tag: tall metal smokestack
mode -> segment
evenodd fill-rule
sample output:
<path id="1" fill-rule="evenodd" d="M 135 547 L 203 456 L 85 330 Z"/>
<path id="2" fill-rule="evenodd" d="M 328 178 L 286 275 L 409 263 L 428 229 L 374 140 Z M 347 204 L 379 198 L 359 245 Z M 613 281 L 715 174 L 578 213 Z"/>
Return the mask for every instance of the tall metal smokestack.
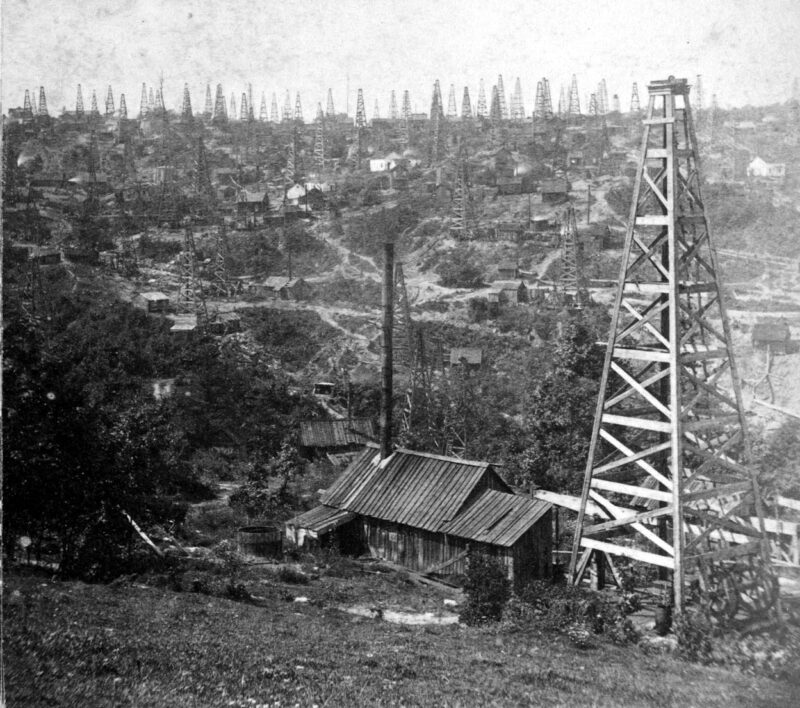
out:
<path id="1" fill-rule="evenodd" d="M 392 339 L 394 312 L 394 243 L 388 240 L 384 245 L 383 307 L 384 311 L 383 324 L 383 352 L 382 377 L 381 417 L 380 421 L 381 431 L 381 460 L 392 454 L 392 405 L 393 383 L 393 343 Z"/>

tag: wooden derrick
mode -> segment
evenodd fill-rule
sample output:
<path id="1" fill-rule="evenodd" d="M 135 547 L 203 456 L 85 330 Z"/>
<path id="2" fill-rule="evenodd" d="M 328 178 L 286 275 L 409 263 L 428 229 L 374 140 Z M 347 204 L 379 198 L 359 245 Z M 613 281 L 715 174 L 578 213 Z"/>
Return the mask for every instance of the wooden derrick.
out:
<path id="1" fill-rule="evenodd" d="M 769 608 L 777 599 L 777 584 L 769 568 L 761 499 L 755 476 L 748 467 L 749 449 L 740 388 L 716 262 L 700 191 L 699 159 L 686 79 L 671 78 L 650 83 L 643 139 L 589 453 L 570 567 L 571 582 L 578 583 L 592 553 L 619 555 L 659 567 L 664 578 L 671 573 L 674 605 L 679 613 L 686 605 L 689 582 L 697 579 L 705 605 L 723 621 L 743 609 L 754 615 Z M 587 517 L 587 506 L 593 503 L 603 509 L 606 517 L 600 524 Z"/>

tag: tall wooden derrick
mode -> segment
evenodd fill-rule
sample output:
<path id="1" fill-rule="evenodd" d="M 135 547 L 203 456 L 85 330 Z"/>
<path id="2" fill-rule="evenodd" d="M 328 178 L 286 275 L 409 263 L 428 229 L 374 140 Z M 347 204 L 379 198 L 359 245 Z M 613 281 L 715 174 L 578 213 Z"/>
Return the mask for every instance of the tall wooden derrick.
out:
<path id="1" fill-rule="evenodd" d="M 636 114 L 640 113 L 641 108 L 637 82 L 633 82 L 632 87 L 630 110 L 631 114 Z"/>
<path id="2" fill-rule="evenodd" d="M 265 94 L 262 92 L 259 114 L 259 122 L 268 122 L 268 113 Z"/>
<path id="3" fill-rule="evenodd" d="M 105 117 L 109 118 L 114 116 L 115 110 L 115 104 L 111 85 L 109 85 L 107 91 L 105 102 Z"/>
<path id="4" fill-rule="evenodd" d="M 83 118 L 85 113 L 84 105 L 81 86 L 82 85 L 78 84 L 77 89 L 75 109 L 75 114 L 76 118 Z M 26 90 L 26 94 L 27 104 L 30 108 L 30 103 Z"/>
<path id="5" fill-rule="evenodd" d="M 300 93 L 296 91 L 296 96 L 293 116 L 295 121 L 302 123 L 304 121 Z"/>
<path id="6" fill-rule="evenodd" d="M 402 119 L 406 121 L 410 119 L 412 111 L 411 103 L 410 98 L 410 94 L 408 90 L 404 90 L 402 105 L 402 113 L 401 115 Z"/>
<path id="7" fill-rule="evenodd" d="M 185 123 L 189 123 L 193 121 L 193 116 L 190 93 L 188 83 L 184 83 L 184 87 L 181 114 L 181 121 Z"/>
<path id="8" fill-rule="evenodd" d="M 359 87 L 357 95 L 357 104 L 355 120 L 354 140 L 353 149 L 351 155 L 351 161 L 354 167 L 360 167 L 365 147 L 364 144 L 367 121 L 363 94 L 363 90 Z"/>
<path id="9" fill-rule="evenodd" d="M 332 91 L 329 87 L 327 94 L 326 107 L 326 113 L 325 111 L 326 118 L 334 118 L 335 116 L 334 102 L 333 100 Z"/>
<path id="10" fill-rule="evenodd" d="M 119 107 L 119 118 L 127 121 L 128 115 L 125 94 L 121 92 L 120 96 Z"/>
<path id="11" fill-rule="evenodd" d="M 597 88 L 597 96 L 598 112 L 600 115 L 604 115 L 608 113 L 610 109 L 609 102 L 606 80 L 602 78 Z"/>
<path id="12" fill-rule="evenodd" d="M 557 111 L 559 119 L 565 120 L 567 115 L 567 107 L 568 105 L 566 95 L 565 87 L 563 85 L 560 87 L 560 91 Z"/>
<path id="13" fill-rule="evenodd" d="M 198 146 L 195 177 L 195 193 L 200 201 L 200 210 L 207 214 L 213 211 L 213 207 L 215 200 L 215 195 L 211 181 L 207 156 L 202 135 L 198 139 Z"/>
<path id="14" fill-rule="evenodd" d="M 279 123 L 279 116 L 277 98 L 274 92 L 272 94 L 270 108 L 270 123 Z"/>
<path id="15" fill-rule="evenodd" d="M 501 120 L 508 120 L 509 116 L 502 74 L 498 76 L 498 80 L 496 85 L 497 89 Z"/>
<path id="16" fill-rule="evenodd" d="M 489 118 L 489 113 L 486 97 L 485 88 L 483 79 L 480 78 L 478 99 L 476 113 L 478 118 Z"/>
<path id="17" fill-rule="evenodd" d="M 213 106 L 211 88 L 210 84 L 207 84 L 205 98 L 204 108 L 203 115 L 206 120 L 210 120 L 213 114 Z"/>
<path id="18" fill-rule="evenodd" d="M 140 99 L 140 119 L 145 118 L 148 114 L 149 110 L 148 101 L 148 97 L 146 84 L 143 81 Z"/>
<path id="19" fill-rule="evenodd" d="M 468 164 L 463 148 L 459 153 L 456 171 L 451 216 L 450 232 L 453 237 L 462 241 L 468 241 L 476 238 L 475 211 L 471 193 Z"/>
<path id="20" fill-rule="evenodd" d="M 752 616 L 768 610 L 777 601 L 777 583 L 769 568 L 759 489 L 749 465 L 749 450 L 743 406 L 719 277 L 700 190 L 699 160 L 686 80 L 671 78 L 650 83 L 643 139 L 589 453 L 570 566 L 571 582 L 579 582 L 593 556 L 602 560 L 602 554 L 622 556 L 657 567 L 663 577 L 671 573 L 674 605 L 679 614 L 688 602 L 690 580 L 697 580 L 702 603 L 722 621 L 731 619 L 739 609 Z M 601 518 L 589 521 L 589 503 Z"/>
<path id="21" fill-rule="evenodd" d="M 321 102 L 317 102 L 317 108 L 315 118 L 315 122 L 318 123 L 324 121 L 324 113 Z"/>
<path id="22" fill-rule="evenodd" d="M 39 91 L 39 95 L 37 111 L 37 116 L 49 116 L 44 86 L 40 86 Z"/>
<path id="23" fill-rule="evenodd" d="M 469 91 L 468 87 L 465 85 L 462 98 L 461 117 L 462 121 L 472 120 L 473 114 Z"/>
<path id="24" fill-rule="evenodd" d="M 574 122 L 578 120 L 581 114 L 579 96 L 576 75 L 573 74 L 570 86 L 566 115 L 567 120 Z"/>
<path id="25" fill-rule="evenodd" d="M 455 88 L 454 84 L 451 84 L 449 91 L 448 100 L 448 106 L 446 116 L 448 119 L 453 120 L 458 117 Z"/>
<path id="26" fill-rule="evenodd" d="M 396 91 L 392 90 L 390 96 L 390 100 L 389 119 L 392 121 L 397 121 L 399 118 L 399 111 L 395 92 Z"/>
<path id="27" fill-rule="evenodd" d="M 281 118 L 283 123 L 292 121 L 292 109 L 290 93 L 288 89 L 285 94 L 285 95 Z"/>
<path id="28" fill-rule="evenodd" d="M 441 93 L 438 80 L 435 80 L 431 106 L 430 121 L 429 156 L 429 165 L 433 166 L 438 164 L 444 159 L 446 150 L 445 121 L 443 107 L 441 103 Z"/>
<path id="29" fill-rule="evenodd" d="M 290 187 L 296 183 L 298 179 L 298 170 L 297 139 L 297 131 L 295 127 L 292 132 L 291 140 L 287 148 L 287 161 L 285 175 L 287 188 Z"/>
<path id="30" fill-rule="evenodd" d="M 597 97 L 596 93 L 590 93 L 588 112 L 589 116 L 593 118 L 597 118 L 599 114 L 599 109 Z"/>
<path id="31" fill-rule="evenodd" d="M 90 115 L 93 117 L 100 116 L 99 111 L 97 99 L 95 91 L 93 89 L 91 100 Z"/>
<path id="32" fill-rule="evenodd" d="M 436 363 L 436 357 L 428 358 L 422 333 L 415 325 L 410 315 L 410 303 L 405 282 L 402 264 L 397 262 L 394 269 L 394 300 L 393 333 L 394 360 L 397 366 L 405 370 L 407 376 L 405 393 L 401 418 L 401 429 L 405 438 L 413 430 L 418 437 L 423 437 L 429 445 L 441 446 L 441 441 L 437 440 L 439 436 L 439 427 L 435 424 L 431 402 L 432 378 Z"/>
<path id="33" fill-rule="evenodd" d="M 23 105 L 23 115 L 24 119 L 28 120 L 32 120 L 34 116 L 34 112 L 31 100 L 31 96 L 29 90 L 25 90 Z"/>
<path id="34" fill-rule="evenodd" d="M 215 123 L 227 123 L 228 119 L 225 103 L 223 88 L 221 84 L 217 84 L 215 98 L 214 110 L 212 120 Z"/>
<path id="35" fill-rule="evenodd" d="M 524 103 L 522 93 L 521 82 L 519 77 L 517 77 L 511 99 L 510 117 L 512 121 L 521 122 L 525 120 Z"/>
<path id="36" fill-rule="evenodd" d="M 250 113 L 248 96 L 246 92 L 242 92 L 240 104 L 240 120 L 244 122 L 249 121 L 249 117 Z"/>
<path id="37" fill-rule="evenodd" d="M 325 122 L 323 116 L 317 123 L 315 132 L 314 149 L 314 160 L 316 168 L 319 174 L 323 173 L 325 169 Z"/>
<path id="38" fill-rule="evenodd" d="M 193 314 L 207 317 L 206 305 L 201 283 L 199 277 L 195 244 L 191 228 L 186 228 L 184 233 L 183 250 L 178 254 L 179 278 L 179 287 L 176 308 L 177 314 Z"/>
<path id="39" fill-rule="evenodd" d="M 228 245 L 227 230 L 223 219 L 215 235 L 215 241 L 214 256 L 211 271 L 211 281 L 210 288 L 212 293 L 217 296 L 226 298 L 231 296 L 233 290 L 230 276 L 227 267 Z"/>
<path id="40" fill-rule="evenodd" d="M 582 272 L 582 266 L 576 216 L 573 206 L 568 206 L 565 212 L 560 232 L 561 270 L 557 283 L 561 291 L 570 293 L 577 296 L 585 285 Z"/>

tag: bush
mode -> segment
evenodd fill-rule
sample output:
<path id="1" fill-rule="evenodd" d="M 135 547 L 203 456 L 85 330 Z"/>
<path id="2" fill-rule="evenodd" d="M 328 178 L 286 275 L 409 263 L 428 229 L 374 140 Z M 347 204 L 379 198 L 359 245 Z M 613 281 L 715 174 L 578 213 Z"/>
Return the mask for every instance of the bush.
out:
<path id="1" fill-rule="evenodd" d="M 307 585 L 309 582 L 309 577 L 304 573 L 289 566 L 284 566 L 279 569 L 278 574 L 278 578 L 283 582 L 299 585 Z"/>
<path id="2" fill-rule="evenodd" d="M 710 620 L 703 612 L 696 610 L 686 610 L 676 618 L 674 625 L 678 646 L 679 656 L 690 661 L 698 661 L 706 663 L 710 660 L 712 651 L 711 635 L 713 628 Z"/>
<path id="3" fill-rule="evenodd" d="M 510 596 L 511 590 L 505 569 L 500 560 L 483 554 L 470 551 L 468 555 L 468 565 L 466 582 L 464 588 L 467 595 L 467 602 L 459 617 L 460 622 L 469 625 L 473 625 L 500 620 L 503 614 L 503 610 Z"/>

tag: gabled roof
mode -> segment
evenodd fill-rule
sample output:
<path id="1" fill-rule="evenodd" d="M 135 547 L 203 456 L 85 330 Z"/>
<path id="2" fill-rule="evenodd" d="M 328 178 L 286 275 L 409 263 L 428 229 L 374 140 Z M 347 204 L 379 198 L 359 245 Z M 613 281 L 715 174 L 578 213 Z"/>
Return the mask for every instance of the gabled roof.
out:
<path id="1" fill-rule="evenodd" d="M 320 505 L 285 522 L 287 526 L 294 526 L 307 529 L 318 534 L 323 534 L 355 518 L 355 514 L 332 507 Z"/>
<path id="2" fill-rule="evenodd" d="M 551 508 L 552 504 L 539 500 L 492 490 L 485 490 L 477 500 L 455 519 L 441 528 L 444 533 L 492 545 L 511 546 L 540 518 Z"/>
<path id="3" fill-rule="evenodd" d="M 322 448 L 343 446 L 353 444 L 363 444 L 376 439 L 373 421 L 366 418 L 344 420 L 320 420 L 300 421 L 300 442 L 303 447 L 318 447 Z"/>
<path id="4" fill-rule="evenodd" d="M 497 474 L 490 463 L 464 460 L 400 449 L 381 462 L 377 445 L 368 445 L 359 456 L 321 497 L 321 504 L 386 521 L 398 523 L 433 532 L 439 531 L 457 515 L 482 478 L 488 474 L 494 476 L 495 486 L 511 490 Z"/>

